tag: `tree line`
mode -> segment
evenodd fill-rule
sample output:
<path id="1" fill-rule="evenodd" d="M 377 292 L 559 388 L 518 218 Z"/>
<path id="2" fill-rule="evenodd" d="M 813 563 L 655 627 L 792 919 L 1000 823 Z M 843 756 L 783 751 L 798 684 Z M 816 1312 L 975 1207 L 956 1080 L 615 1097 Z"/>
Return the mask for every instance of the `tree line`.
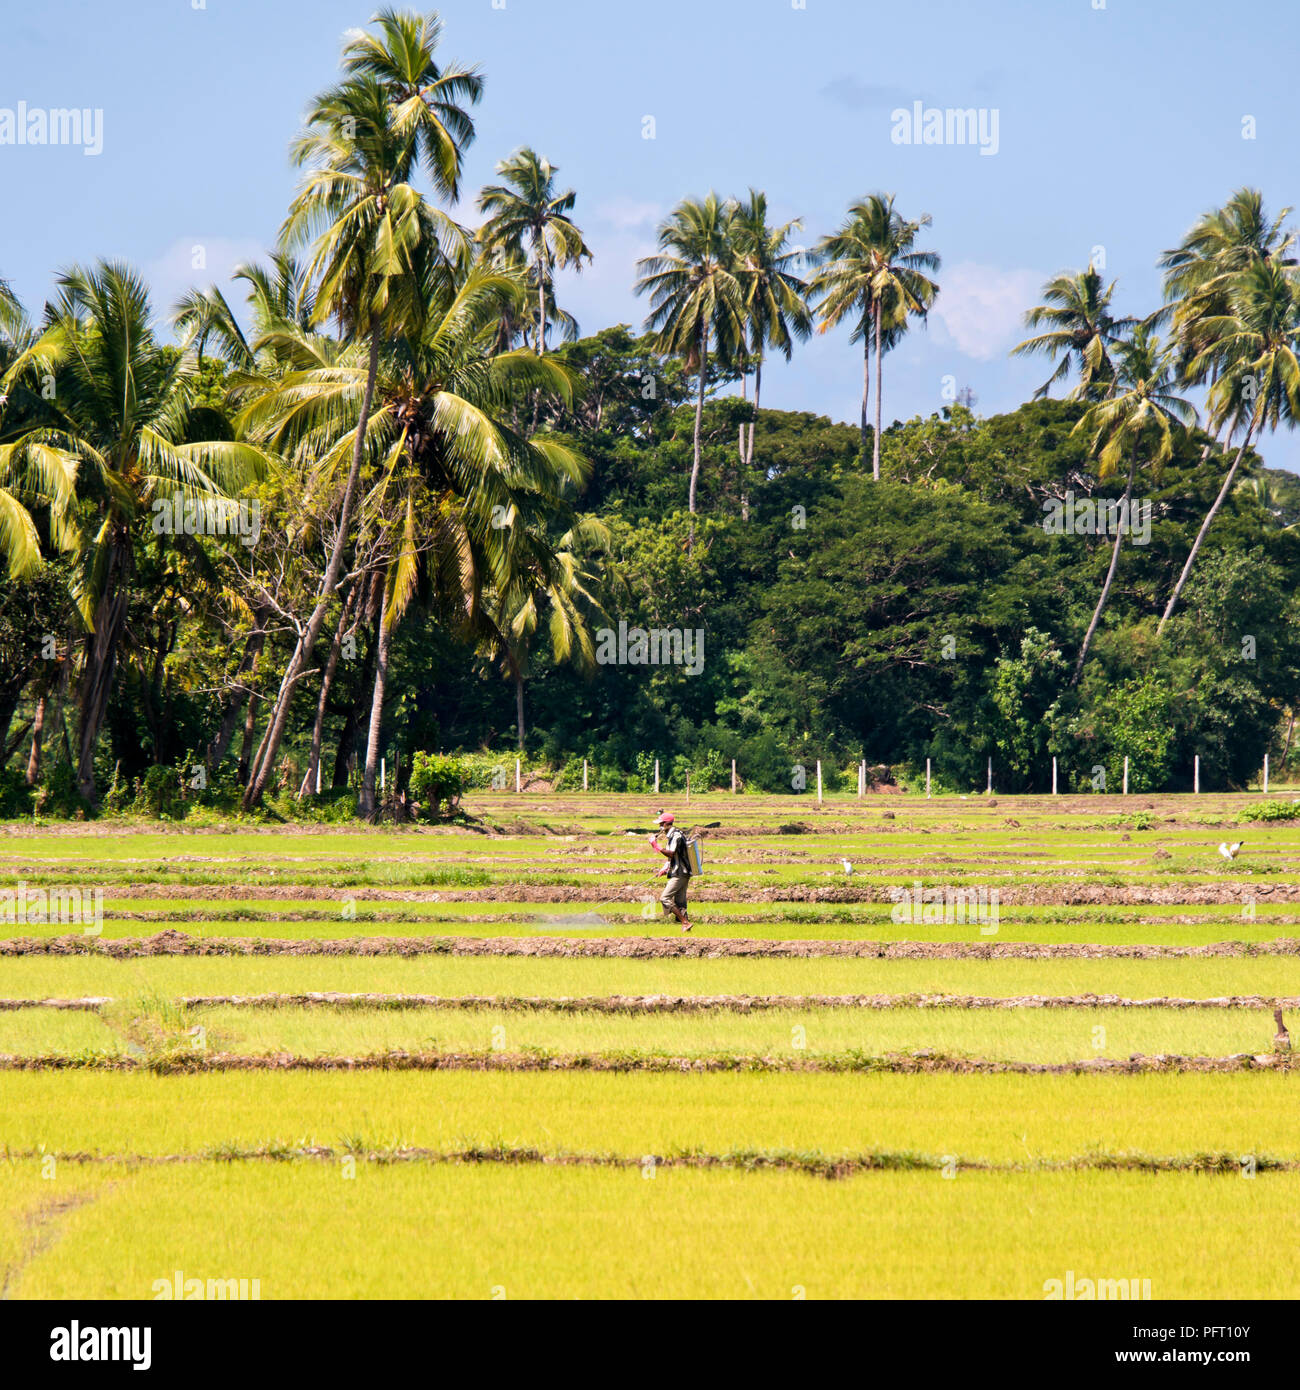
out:
<path id="1" fill-rule="evenodd" d="M 58 810 L 207 799 L 239 809 L 336 803 L 369 819 L 399 811 L 415 753 L 443 749 L 529 751 L 569 778 L 584 755 L 612 785 L 635 785 L 652 750 L 698 786 L 739 754 L 748 784 L 782 789 L 800 758 L 915 766 L 928 756 L 955 787 L 995 753 L 1012 786 L 1040 787 L 1044 759 L 1133 758 L 1138 785 L 1168 785 L 1194 744 L 1212 776 L 1243 781 L 1270 746 L 1289 755 L 1296 678 L 1294 490 L 1256 455 L 1265 436 L 1296 419 L 1300 306 L 1292 233 L 1243 188 L 1162 256 L 1165 302 L 1142 318 L 1118 313 L 1115 290 L 1093 266 L 1051 279 L 1015 353 L 1048 357 L 1053 372 L 1022 410 L 982 421 L 962 406 L 884 429 L 884 359 L 940 294 L 940 255 L 917 245 L 931 218 L 905 216 L 885 192 L 855 200 L 840 227 L 806 249 L 793 243 L 801 222 L 773 225 L 764 192 L 684 198 L 658 229 L 659 251 L 636 267 L 647 321 L 586 336 L 556 299 L 556 275 L 593 259 L 557 167 L 528 147 L 507 156 L 478 196 L 479 228 L 455 222 L 484 74 L 439 61 L 440 17 L 385 10 L 345 43 L 338 82 L 315 97 L 290 154 L 303 174 L 270 259 L 238 268 L 242 317 L 220 286 L 194 289 L 173 306 L 174 344 L 157 335 L 147 285 L 116 262 L 65 270 L 37 322 L 0 286 L 0 548 L 9 576 L 0 605 L 0 735 L 6 808 Z M 863 359 L 858 428 L 761 406 L 764 360 L 844 324 Z M 709 657 L 700 675 L 597 664 L 595 632 L 619 619 L 706 631 Z M 1123 525 L 1102 536 L 1046 537 L 1041 509 L 1068 494 L 1110 499 L 1125 518 L 1141 492 L 1155 509 L 1149 545 Z"/>

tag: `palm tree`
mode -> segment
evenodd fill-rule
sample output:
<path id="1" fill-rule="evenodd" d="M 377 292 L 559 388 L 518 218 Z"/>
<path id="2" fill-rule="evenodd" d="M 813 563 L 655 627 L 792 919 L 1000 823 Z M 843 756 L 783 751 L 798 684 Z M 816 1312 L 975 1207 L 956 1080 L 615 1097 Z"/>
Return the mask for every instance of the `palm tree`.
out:
<path id="1" fill-rule="evenodd" d="M 185 346 L 194 345 L 201 365 L 202 354 L 209 340 L 216 341 L 221 358 L 231 366 L 253 372 L 258 365 L 251 343 L 264 339 L 281 326 L 292 325 L 307 332 L 313 320 L 315 297 L 301 264 L 282 250 L 271 254 L 269 267 L 253 263 L 240 264 L 231 277 L 249 283 L 247 301 L 251 309 L 252 333 L 246 336 L 223 292 L 215 285 L 204 291 L 196 290 L 186 293 L 173 308 L 173 321 Z"/>
<path id="2" fill-rule="evenodd" d="M 472 120 L 458 102 L 478 100 L 482 80 L 470 70 L 440 70 L 433 55 L 441 36 L 440 19 L 384 10 L 375 18 L 383 36 L 355 35 L 344 50 L 344 68 L 354 76 L 318 98 L 293 149 L 295 162 L 309 171 L 290 209 L 281 234 L 286 247 L 312 240 L 306 275 L 317 286 L 313 322 L 336 317 L 344 334 L 368 342 L 368 362 L 352 444 L 351 464 L 339 506 L 339 524 L 316 604 L 290 659 L 263 743 L 261 760 L 244 793 L 247 810 L 261 800 L 282 737 L 296 683 L 323 625 L 341 570 L 355 505 L 382 343 L 400 322 L 418 322 L 424 311 L 418 292 L 423 268 L 432 261 L 466 258 L 469 238 L 447 215 L 432 208 L 410 181 L 422 161 L 437 192 L 450 200 L 458 197 L 462 152 L 473 136 Z"/>
<path id="3" fill-rule="evenodd" d="M 429 578 L 436 603 L 455 625 L 470 626 L 479 618 L 481 585 L 486 577 L 510 572 L 507 557 L 515 547 L 520 514 L 536 498 L 551 499 L 588 476 L 587 464 L 551 440 L 527 440 L 505 424 L 503 409 L 511 400 L 542 392 L 571 405 L 574 382 L 567 370 L 524 351 L 491 354 L 490 347 L 502 309 L 523 290 L 519 282 L 475 268 L 459 281 L 451 274 L 437 275 L 425 288 L 431 311 L 423 335 L 402 346 L 401 367 L 390 401 L 400 433 L 394 444 L 398 465 L 384 473 L 373 500 L 373 512 L 382 516 L 386 504 L 399 523 L 388 527 L 391 537 L 377 643 L 377 660 L 360 809 L 366 818 L 375 818 L 383 707 L 390 669 L 392 631 L 412 600 L 421 571 Z M 548 570 L 550 557 L 544 547 L 531 547 Z"/>
<path id="4" fill-rule="evenodd" d="M 1158 263 L 1164 271 L 1164 296 L 1187 363 L 1210 346 L 1202 328 L 1204 320 L 1229 314 L 1233 277 L 1253 264 L 1279 258 L 1285 266 L 1295 262 L 1284 255 L 1293 245 L 1294 237 L 1282 228 L 1292 209 L 1287 206 L 1275 219 L 1267 216 L 1260 191 L 1244 187 L 1236 191 L 1222 208 L 1213 209 L 1201 216 L 1177 247 L 1162 254 Z"/>
<path id="5" fill-rule="evenodd" d="M 484 187 L 478 201 L 479 210 L 489 215 L 480 235 L 486 248 L 521 258 L 529 253 L 536 283 L 537 323 L 535 347 L 539 356 L 545 353 L 549 298 L 554 269 L 571 266 L 580 272 L 583 258 L 593 259 L 579 228 L 569 217 L 577 198 L 574 190 L 557 191 L 554 184 L 558 168 L 526 146 L 497 165 L 495 170 L 505 182 Z"/>
<path id="6" fill-rule="evenodd" d="M 1105 285 L 1091 263 L 1086 271 L 1074 274 L 1061 274 L 1048 281 L 1042 292 L 1043 303 L 1027 311 L 1024 318 L 1026 328 L 1047 330 L 1016 345 L 1011 354 L 1022 356 L 1045 355 L 1059 362 L 1051 375 L 1034 393 L 1035 400 L 1048 396 L 1054 383 L 1066 380 L 1073 370 L 1080 378 L 1071 395 L 1076 400 L 1097 401 L 1111 391 L 1116 373 L 1113 354 L 1126 335 L 1140 323 L 1135 317 L 1115 317 L 1110 308 L 1117 282 Z"/>
<path id="7" fill-rule="evenodd" d="M 1134 479 L 1140 461 L 1155 474 L 1172 455 L 1176 436 L 1196 419 L 1191 404 L 1174 393 L 1179 378 L 1173 356 L 1146 327 L 1139 326 L 1130 339 L 1112 346 L 1115 369 L 1110 396 L 1091 404 L 1073 431 L 1091 434 L 1091 447 L 1099 462 L 1098 475 L 1104 479 L 1114 475 L 1122 460 L 1128 459 L 1127 478 L 1116 519 L 1116 533 L 1106 579 L 1078 655 L 1070 684 L 1076 686 L 1111 590 L 1126 524 L 1131 530 L 1130 509 Z"/>
<path id="8" fill-rule="evenodd" d="M 732 217 L 732 234 L 739 263 L 737 274 L 743 289 L 749 351 L 754 357 L 755 382 L 754 411 L 757 418 L 761 395 L 761 380 L 765 349 L 770 347 L 782 352 L 787 361 L 792 357 L 794 339 L 805 340 L 812 330 L 812 316 L 807 302 L 808 284 L 794 272 L 804 253 L 789 247 L 790 236 L 803 224 L 799 218 L 775 228 L 768 226 L 766 194 L 750 188 L 748 201 L 738 204 Z M 743 464 L 752 466 L 754 430 L 751 424 Z"/>
<path id="9" fill-rule="evenodd" d="M 478 618 L 482 592 L 501 571 L 515 518 L 531 497 L 550 497 L 587 476 L 588 466 L 572 452 L 546 437 L 526 439 L 505 421 L 511 404 L 539 392 L 572 402 L 574 378 L 559 362 L 523 349 L 496 351 L 496 333 L 501 318 L 516 312 L 526 292 L 523 280 L 476 261 L 465 270 L 440 262 L 426 267 L 418 288 L 425 311 L 419 323 L 388 341 L 377 372 L 374 407 L 366 419 L 365 453 L 376 464 L 374 483 L 360 500 L 356 556 L 366 556 L 382 590 L 361 812 L 373 818 L 384 699 L 391 676 L 391 636 L 417 591 L 417 581 L 453 625 L 469 626 Z M 318 363 L 268 378 L 264 392 L 248 406 L 243 417 L 258 435 L 295 454 L 300 444 L 322 454 L 319 487 L 328 493 L 359 430 L 367 367 L 355 356 L 316 346 Z M 300 359 L 311 347 L 303 338 L 292 353 Z"/>
<path id="10" fill-rule="evenodd" d="M 47 307 L 45 331 L 13 363 L 4 379 L 5 389 L 29 374 L 57 374 L 58 389 L 47 403 L 47 418 L 13 443 L 13 458 L 46 450 L 51 472 L 57 465 L 76 475 L 79 501 L 83 504 L 72 593 L 88 632 L 81 677 L 77 784 L 87 802 L 95 799 L 94 757 L 110 694 L 130 596 L 135 542 L 155 498 L 176 496 L 222 508 L 269 467 L 267 456 L 251 445 L 235 441 L 188 442 L 193 363 L 156 340 L 144 281 L 123 265 L 103 263 L 92 269 L 74 268 L 58 278 L 58 299 Z"/>
<path id="11" fill-rule="evenodd" d="M 1251 440 L 1283 423 L 1294 428 L 1300 407 L 1300 293 L 1295 274 L 1275 257 L 1256 260 L 1234 276 L 1229 291 L 1230 313 L 1201 319 L 1200 327 L 1208 344 L 1188 365 L 1187 372 L 1195 380 L 1212 370 L 1216 379 L 1209 393 L 1210 416 L 1216 435 L 1226 426 L 1228 442 L 1237 429 L 1246 429 L 1220 489 L 1199 530 L 1157 629 L 1160 636 L 1174 611 L 1205 538 L 1229 491 Z"/>
<path id="12" fill-rule="evenodd" d="M 75 550 L 78 532 L 74 521 L 76 462 L 38 435 L 28 434 L 31 405 L 41 408 L 38 395 L 31 393 L 30 399 L 11 399 L 6 388 L 0 389 L 0 440 L 23 442 L 0 442 L 0 559 L 5 560 L 11 581 L 35 574 L 44 564 L 38 519 L 46 517 L 51 544 L 58 550 Z M 0 370 L 6 367 L 34 339 L 23 309 L 7 282 L 0 280 Z"/>
<path id="13" fill-rule="evenodd" d="M 385 8 L 372 17 L 381 34 L 353 33 L 343 51 L 343 70 L 357 78 L 375 81 L 384 92 L 391 107 L 394 128 L 399 137 L 411 141 L 416 160 L 423 165 L 437 195 L 450 205 L 459 201 L 463 156 L 477 134 L 465 105 L 476 105 L 482 96 L 483 78 L 477 68 L 439 65 L 435 56 L 442 39 L 443 23 L 436 10 L 426 15 Z"/>
<path id="14" fill-rule="evenodd" d="M 47 517 L 51 543 L 56 550 L 75 551 L 80 543 L 75 518 L 76 484 L 76 461 L 69 454 L 32 433 L 16 442 L 0 445 L 0 558 L 5 559 L 10 580 L 25 578 L 40 570 L 44 562 L 37 518 Z"/>
<path id="15" fill-rule="evenodd" d="M 0 333 L 11 338 L 18 336 L 25 326 L 26 320 L 21 304 L 7 281 L 0 279 Z"/>
<path id="16" fill-rule="evenodd" d="M 894 209 L 894 195 L 876 193 L 851 205 L 844 225 L 821 241 L 816 252 L 822 264 L 813 279 L 812 292 L 820 298 L 821 333 L 851 316 L 856 320 L 851 340 L 864 342 L 864 373 L 862 423 L 862 455 L 865 463 L 869 379 L 867 358 L 874 350 L 876 381 L 875 430 L 873 444 L 873 478 L 879 480 L 882 419 L 882 355 L 902 337 L 910 317 L 925 318 L 938 293 L 938 286 L 925 272 L 937 271 L 942 263 L 937 253 L 915 250 L 916 234 L 933 223 L 928 213 L 913 221 L 905 219 Z"/>
<path id="17" fill-rule="evenodd" d="M 532 527 L 518 523 L 512 528 L 512 542 L 490 605 L 490 640 L 499 653 L 504 671 L 515 684 L 517 743 L 521 753 L 525 747 L 524 688 L 532 642 L 545 614 L 552 656 L 557 664 L 572 662 L 585 671 L 594 667 L 594 646 L 585 610 L 602 611 L 590 588 L 597 576 L 583 568 L 583 552 L 609 547 L 609 529 L 595 516 L 582 516 L 556 542 L 550 542 L 544 525 Z"/>
<path id="18" fill-rule="evenodd" d="M 731 233 L 734 206 L 711 192 L 703 199 L 685 198 L 658 229 L 660 254 L 639 260 L 636 293 L 651 295 L 651 311 L 645 321 L 646 330 L 656 332 L 654 350 L 665 355 L 681 355 L 687 371 L 698 377 L 692 474 L 689 488 L 688 509 L 692 519 L 688 544 L 693 545 L 694 521 L 702 445 L 702 420 L 711 342 L 723 362 L 729 361 L 744 344 L 745 324 L 744 294 Z"/>

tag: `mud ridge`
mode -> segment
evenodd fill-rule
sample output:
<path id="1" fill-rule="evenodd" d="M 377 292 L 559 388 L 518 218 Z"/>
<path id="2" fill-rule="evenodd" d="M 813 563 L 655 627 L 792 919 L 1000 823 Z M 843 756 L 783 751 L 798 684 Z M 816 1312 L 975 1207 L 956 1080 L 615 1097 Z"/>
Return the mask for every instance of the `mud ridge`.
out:
<path id="1" fill-rule="evenodd" d="M 98 938 L 78 934 L 0 939 L 0 957 L 99 955 L 116 960 L 158 956 L 309 956 L 416 957 L 425 955 L 661 959 L 709 959 L 725 957 L 928 959 L 1144 959 L 1300 955 L 1300 938 L 1281 938 L 1258 942 L 1228 941 L 1192 946 L 1122 943 L 945 942 L 628 936 L 624 937 L 349 937 L 304 940 L 254 937 L 197 938 L 172 929 L 148 937 Z"/>
<path id="2" fill-rule="evenodd" d="M 1084 1058 L 1054 1064 L 949 1055 L 922 1049 L 913 1052 L 880 1054 L 845 1053 L 805 1058 L 730 1053 L 683 1057 L 638 1053 L 446 1052 L 394 1050 L 351 1057 L 321 1055 L 209 1053 L 175 1053 L 140 1059 L 115 1054 L 22 1056 L 0 1053 L 0 1071 L 147 1071 L 162 1075 L 231 1072 L 482 1071 L 545 1072 L 568 1071 L 623 1073 L 805 1073 L 986 1074 L 1009 1073 L 1034 1075 L 1180 1073 L 1231 1073 L 1254 1070 L 1291 1071 L 1291 1053 L 1237 1054 L 1222 1057 L 1173 1054 L 1134 1055 L 1126 1059 Z"/>

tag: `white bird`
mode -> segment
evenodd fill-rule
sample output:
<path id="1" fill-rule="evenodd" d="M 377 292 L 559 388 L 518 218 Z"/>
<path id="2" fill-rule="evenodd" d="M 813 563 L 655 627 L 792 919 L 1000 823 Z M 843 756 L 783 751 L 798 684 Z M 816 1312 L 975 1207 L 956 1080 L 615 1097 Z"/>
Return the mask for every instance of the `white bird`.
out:
<path id="1" fill-rule="evenodd" d="M 852 875 L 854 871 L 854 867 L 852 863 L 845 858 L 842 858 L 842 865 L 846 875 Z"/>
<path id="2" fill-rule="evenodd" d="M 1244 841 L 1235 843 L 1230 846 L 1225 843 L 1221 843 L 1219 847 L 1219 853 L 1227 860 L 1231 861 L 1235 859 L 1242 848 Z"/>

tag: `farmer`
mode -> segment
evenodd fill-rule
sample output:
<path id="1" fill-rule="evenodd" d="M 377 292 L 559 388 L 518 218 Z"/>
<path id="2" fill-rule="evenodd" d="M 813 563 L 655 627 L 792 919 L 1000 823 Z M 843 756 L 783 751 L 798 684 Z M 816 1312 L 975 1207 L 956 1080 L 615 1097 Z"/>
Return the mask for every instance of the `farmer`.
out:
<path id="1" fill-rule="evenodd" d="M 650 847 L 664 856 L 666 862 L 655 874 L 668 876 L 661 898 L 661 902 L 666 912 L 674 916 L 682 925 L 683 933 L 691 932 L 692 926 L 686 914 L 689 880 L 691 872 L 686 837 L 674 827 L 674 818 L 671 812 L 662 812 L 657 819 L 658 826 L 667 828 L 666 844 L 661 846 L 656 836 L 651 836 L 649 840 Z"/>

